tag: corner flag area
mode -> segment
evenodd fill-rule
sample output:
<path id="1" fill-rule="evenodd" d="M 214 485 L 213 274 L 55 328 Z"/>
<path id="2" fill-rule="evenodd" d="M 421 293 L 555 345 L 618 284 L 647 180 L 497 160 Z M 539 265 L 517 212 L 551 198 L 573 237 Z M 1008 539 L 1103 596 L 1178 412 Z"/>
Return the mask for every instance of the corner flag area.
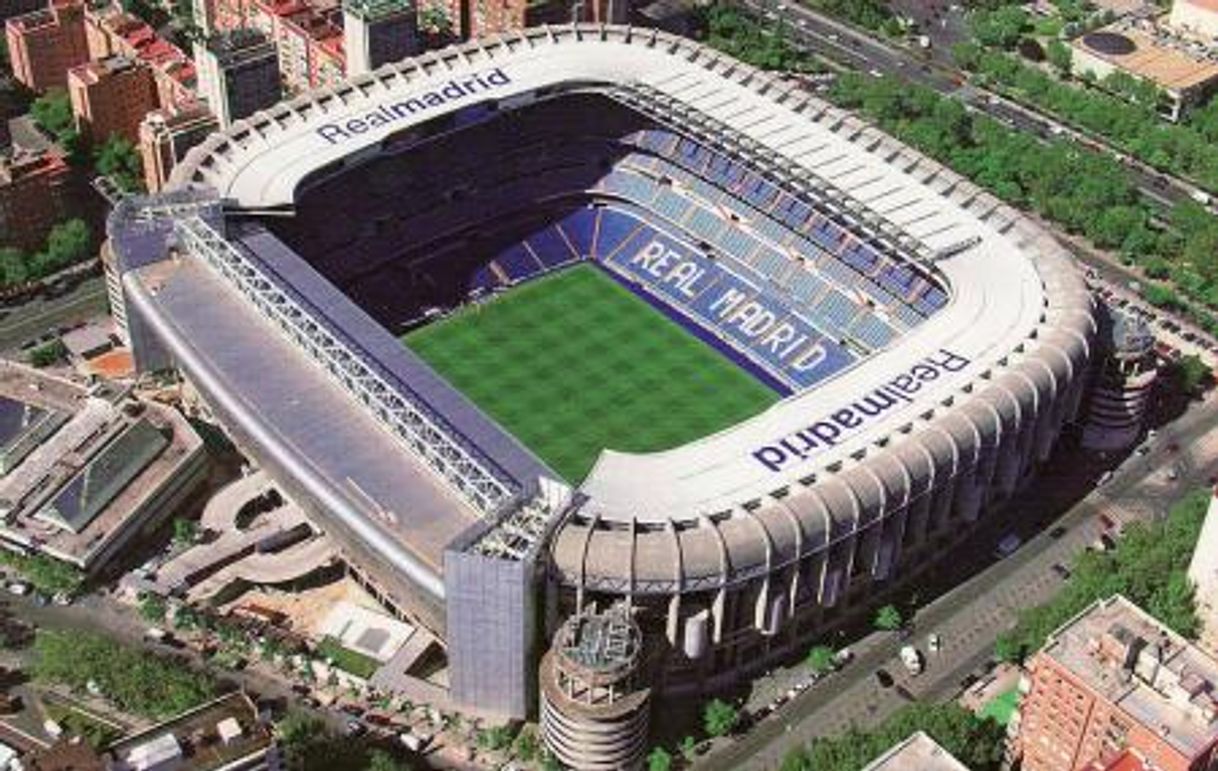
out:
<path id="1" fill-rule="evenodd" d="M 525 284 L 487 303 L 477 305 L 404 336 L 404 343 L 569 482 L 578 483 L 586 476 L 602 449 L 644 453 L 672 448 L 730 426 L 764 410 L 781 396 L 592 265 L 583 265 Z"/>

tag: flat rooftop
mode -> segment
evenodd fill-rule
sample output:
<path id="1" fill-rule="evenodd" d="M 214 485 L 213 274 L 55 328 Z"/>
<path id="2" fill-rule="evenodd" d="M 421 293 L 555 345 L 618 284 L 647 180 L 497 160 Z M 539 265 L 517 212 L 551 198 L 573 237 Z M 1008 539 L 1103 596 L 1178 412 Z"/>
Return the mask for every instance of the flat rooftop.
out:
<path id="1" fill-rule="evenodd" d="M 422 563 L 434 575 L 439 576 L 445 545 L 477 520 L 479 515 L 350 396 L 321 368 L 287 339 L 208 267 L 193 259 L 165 261 L 136 271 L 149 291 L 149 301 L 161 307 L 182 340 L 187 341 L 198 364 L 241 399 L 229 409 L 248 410 L 284 450 L 280 462 L 291 463 L 295 474 L 325 493 L 315 495 L 345 506 L 374 540 L 400 550 L 403 559 Z M 396 351 L 403 350 L 386 332 L 382 332 Z"/>
<path id="2" fill-rule="evenodd" d="M 258 721 L 256 709 L 247 695 L 238 692 L 228 694 L 177 717 L 112 745 L 106 752 L 117 761 L 110 768 L 120 771 L 142 767 L 171 768 L 181 771 L 211 771 L 229 767 L 236 762 L 265 752 L 271 744 L 271 736 Z M 154 766 L 139 764 L 156 758 L 164 759 Z"/>
<path id="3" fill-rule="evenodd" d="M 1075 677 L 1187 757 L 1193 757 L 1218 740 L 1218 663 L 1122 596 L 1118 595 L 1096 603 L 1055 632 L 1038 655 L 1048 657 Z"/>
<path id="4" fill-rule="evenodd" d="M 88 569 L 101 550 L 143 509 L 145 503 L 202 451 L 202 442 L 187 420 L 169 407 L 133 400 L 120 389 L 107 386 L 90 391 L 75 383 L 5 362 L 0 364 L 0 400 L 61 417 L 50 429 L 33 436 L 38 442 L 0 476 L 1 537 Z"/>
<path id="5" fill-rule="evenodd" d="M 893 747 L 866 767 L 863 771 L 970 771 L 967 767 L 925 733 L 920 730 Z"/>
<path id="6" fill-rule="evenodd" d="M 1151 35 L 1124 22 L 1119 22 L 1074 39 L 1070 45 L 1133 75 L 1149 80 L 1160 87 L 1175 92 L 1184 92 L 1203 86 L 1218 78 L 1218 62 L 1196 57 L 1168 42 L 1161 42 Z"/>

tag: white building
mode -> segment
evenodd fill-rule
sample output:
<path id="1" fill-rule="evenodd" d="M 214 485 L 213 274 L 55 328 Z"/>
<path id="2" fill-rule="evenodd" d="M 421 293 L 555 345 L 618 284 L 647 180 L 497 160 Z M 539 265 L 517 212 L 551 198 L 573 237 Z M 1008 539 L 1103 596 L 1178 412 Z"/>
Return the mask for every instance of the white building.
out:
<path id="1" fill-rule="evenodd" d="M 1218 0 L 1175 0 L 1168 21 L 1170 27 L 1179 32 L 1183 32 L 1204 40 L 1212 42 L 1218 38 Z"/>
<path id="2" fill-rule="evenodd" d="M 1212 655 L 1218 656 L 1218 489 L 1211 499 L 1207 515 L 1189 569 L 1189 578 L 1196 588 L 1197 610 L 1202 626 L 1199 644 Z"/>

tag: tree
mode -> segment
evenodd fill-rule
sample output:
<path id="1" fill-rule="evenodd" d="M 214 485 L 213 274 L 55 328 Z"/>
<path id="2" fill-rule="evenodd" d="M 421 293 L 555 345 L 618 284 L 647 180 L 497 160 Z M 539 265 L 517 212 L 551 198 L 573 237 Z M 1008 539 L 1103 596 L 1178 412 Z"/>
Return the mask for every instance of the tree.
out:
<path id="1" fill-rule="evenodd" d="M 10 247 L 2 247 L 0 251 L 0 282 L 7 287 L 19 285 L 25 282 L 28 277 L 28 256 L 18 249 Z"/>
<path id="2" fill-rule="evenodd" d="M 503 750 L 512 745 L 513 735 L 509 728 L 505 726 L 493 726 L 493 727 L 479 731 L 476 738 L 476 742 L 478 746 L 484 749 L 495 751 Z"/>
<path id="3" fill-rule="evenodd" d="M 82 219 L 74 218 L 54 226 L 48 235 L 45 251 L 39 254 L 35 259 L 40 277 L 52 273 L 81 261 L 91 256 L 91 236 L 88 226 Z"/>
<path id="4" fill-rule="evenodd" d="M 876 629 L 884 631 L 894 631 L 901 628 L 903 624 L 902 616 L 899 610 L 894 606 L 890 604 L 882 607 L 878 610 L 873 623 Z"/>
<path id="5" fill-rule="evenodd" d="M 703 714 L 703 725 L 706 733 L 712 737 L 719 737 L 729 735 L 737 724 L 739 717 L 739 712 L 734 706 L 720 699 L 716 698 L 706 704 Z"/>
<path id="6" fill-rule="evenodd" d="M 520 760 L 526 763 L 530 763 L 536 759 L 540 748 L 540 744 L 536 733 L 532 726 L 526 726 L 521 729 L 514 742 L 513 748 L 516 755 Z"/>
<path id="7" fill-rule="evenodd" d="M 679 743 L 677 748 L 686 763 L 693 763 L 697 755 L 697 742 L 693 737 L 686 735 Z"/>
<path id="8" fill-rule="evenodd" d="M 978 10 L 971 13 L 969 21 L 975 40 L 983 46 L 1000 48 L 1009 50 L 1015 46 L 1029 25 L 1028 14 L 1020 5 L 1007 5 L 991 10 Z"/>
<path id="9" fill-rule="evenodd" d="M 146 593 L 140 598 L 139 605 L 139 613 L 142 618 L 153 623 L 160 623 L 164 621 L 167 613 L 167 607 L 163 599 L 156 595 L 151 593 Z"/>
<path id="10" fill-rule="evenodd" d="M 563 765 L 553 754 L 548 751 L 543 751 L 540 760 L 540 764 L 543 771 L 563 771 Z"/>
<path id="11" fill-rule="evenodd" d="M 805 661 L 811 670 L 818 675 L 823 674 L 833 669 L 835 656 L 833 649 L 825 645 L 816 645 L 810 649 Z"/>
<path id="12" fill-rule="evenodd" d="M 61 362 L 66 358 L 68 351 L 62 340 L 56 339 L 30 350 L 28 357 L 30 365 L 36 368 L 43 368 L 53 366 Z"/>
<path id="13" fill-rule="evenodd" d="M 1047 45 L 1045 50 L 1048 62 L 1061 76 L 1068 76 L 1072 68 L 1072 53 L 1070 48 L 1063 42 L 1055 39 L 1050 41 Z"/>
<path id="14" fill-rule="evenodd" d="M 369 754 L 366 771 L 409 771 L 410 766 L 397 760 L 384 750 L 380 749 L 373 749 Z"/>
<path id="15" fill-rule="evenodd" d="M 433 2 L 422 8 L 419 14 L 419 25 L 425 31 L 440 38 L 447 38 L 453 34 L 453 27 L 446 4 Z"/>
<path id="16" fill-rule="evenodd" d="M 125 138 L 113 133 L 95 152 L 94 157 L 96 169 L 101 174 L 111 178 L 125 192 L 134 192 L 142 190 L 142 162 L 134 144 Z"/>
<path id="17" fill-rule="evenodd" d="M 656 746 L 648 755 L 646 759 L 647 763 L 648 771 L 670 771 L 673 763 L 673 758 L 671 754 L 662 747 Z"/>
<path id="18" fill-rule="evenodd" d="M 18 571 L 39 591 L 46 594 L 73 593 L 78 590 L 83 582 L 83 575 L 78 569 L 71 565 L 41 554 L 26 557 L 10 552 L 0 550 L 0 561 Z"/>
<path id="19" fill-rule="evenodd" d="M 1022 610 L 1014 629 L 1000 636 L 994 654 L 1005 660 L 1016 660 L 1025 653 L 1039 649 L 1048 635 L 1068 620 L 1098 600 L 1120 593 L 1144 609 L 1164 624 L 1185 637 L 1194 637 L 1199 627 L 1191 586 L 1187 577 L 1187 569 L 1199 535 L 1210 497 L 1208 490 L 1200 490 L 1189 494 L 1172 506 L 1166 519 L 1152 522 L 1136 522 L 1127 527 L 1113 550 L 1106 552 L 1084 552 L 1074 560 L 1070 577 L 1062 591 L 1047 603 Z"/>
<path id="20" fill-rule="evenodd" d="M 74 130 L 74 118 L 68 93 L 61 88 L 51 88 L 43 95 L 34 100 L 30 108 L 30 113 L 37 125 L 58 139 L 66 133 Z"/>
<path id="21" fill-rule="evenodd" d="M 854 728 L 832 737 L 813 740 L 808 746 L 789 753 L 782 765 L 783 771 L 855 771 L 866 766 L 892 746 L 917 731 L 924 731 L 973 771 L 998 771 L 1005 744 L 1005 728 L 995 721 L 980 717 L 956 704 L 917 704 L 906 707 L 891 716 L 873 729 L 866 731 Z"/>
<path id="22" fill-rule="evenodd" d="M 1212 379 L 1212 370 L 1197 355 L 1191 354 L 1182 357 L 1171 365 L 1169 375 L 1176 389 L 1181 393 L 1193 398 L 1197 396 L 1208 386 Z"/>
<path id="23" fill-rule="evenodd" d="M 54 683 L 83 691 L 91 681 L 108 700 L 123 711 L 154 719 L 161 719 L 184 712 L 213 697 L 215 684 L 206 676 L 183 667 L 179 662 L 152 655 L 146 650 L 120 645 L 108 637 L 80 630 L 59 631 L 39 630 L 35 643 L 33 677 L 44 682 Z"/>
<path id="24" fill-rule="evenodd" d="M 175 545 L 182 546 L 187 546 L 195 543 L 199 535 L 199 528 L 198 523 L 192 520 L 179 517 L 174 519 L 173 526 L 173 535 L 172 539 Z"/>

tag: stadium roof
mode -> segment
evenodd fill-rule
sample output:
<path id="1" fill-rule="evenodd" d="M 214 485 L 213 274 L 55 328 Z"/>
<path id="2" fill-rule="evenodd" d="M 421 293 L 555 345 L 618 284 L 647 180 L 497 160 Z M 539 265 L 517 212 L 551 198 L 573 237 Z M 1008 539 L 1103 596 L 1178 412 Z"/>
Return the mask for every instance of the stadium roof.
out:
<path id="1" fill-rule="evenodd" d="M 1073 363 L 1063 350 L 1087 345 L 1077 329 L 1090 328 L 1090 299 L 1065 250 L 1017 212 L 942 167 L 791 84 L 689 41 L 652 30 L 595 26 L 530 29 L 510 37 L 484 40 L 409 60 L 261 112 L 195 148 L 174 172 L 173 186 L 211 188 L 232 205 L 254 210 L 291 206 L 298 185 L 311 173 L 336 171 L 342 161 L 367 155 L 404 128 L 488 99 L 509 103 L 537 90 L 573 86 L 627 89 L 686 108 L 692 122 L 705 115 L 746 135 L 804 179 L 814 180 L 848 212 L 882 221 L 917 244 L 952 291 L 949 306 L 892 345 L 824 385 L 786 400 L 751 420 L 671 451 L 649 454 L 604 453 L 582 488 L 591 499 L 584 510 L 608 520 L 688 520 L 737 508 L 794 484 L 851 467 L 895 438 L 918 429 L 945 432 L 935 421 L 964 403 L 992 415 L 1022 409 L 1013 394 L 1034 378 L 1062 383 Z M 967 396 L 975 390 L 988 390 L 988 402 Z M 966 418 L 960 430 L 977 432 Z"/>

